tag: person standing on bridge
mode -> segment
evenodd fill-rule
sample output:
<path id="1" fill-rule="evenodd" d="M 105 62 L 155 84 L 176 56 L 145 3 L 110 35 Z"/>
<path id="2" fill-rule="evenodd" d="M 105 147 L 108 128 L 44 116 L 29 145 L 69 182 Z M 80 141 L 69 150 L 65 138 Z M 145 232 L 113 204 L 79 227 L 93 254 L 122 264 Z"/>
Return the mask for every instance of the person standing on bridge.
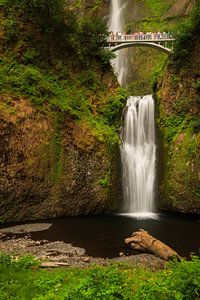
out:
<path id="1" fill-rule="evenodd" d="M 113 30 L 110 34 L 110 38 L 112 42 L 113 41 L 115 36 Z"/>
<path id="2" fill-rule="evenodd" d="M 139 38 L 139 33 L 134 33 L 133 35 L 135 40 L 138 40 Z"/>
<path id="3" fill-rule="evenodd" d="M 157 36 L 156 32 L 153 32 L 151 35 L 151 39 L 154 40 L 155 40 Z"/>
<path id="4" fill-rule="evenodd" d="M 122 35 L 122 39 L 125 40 L 127 39 L 127 33 L 125 31 Z"/>
<path id="5" fill-rule="evenodd" d="M 167 37 L 167 36 L 166 32 L 163 32 L 163 39 L 166 39 Z"/>
<path id="6" fill-rule="evenodd" d="M 152 38 L 152 32 L 149 32 L 148 37 L 149 40 L 153 39 Z"/>
<path id="7" fill-rule="evenodd" d="M 143 36 L 143 32 L 139 32 L 139 40 L 142 40 Z"/>

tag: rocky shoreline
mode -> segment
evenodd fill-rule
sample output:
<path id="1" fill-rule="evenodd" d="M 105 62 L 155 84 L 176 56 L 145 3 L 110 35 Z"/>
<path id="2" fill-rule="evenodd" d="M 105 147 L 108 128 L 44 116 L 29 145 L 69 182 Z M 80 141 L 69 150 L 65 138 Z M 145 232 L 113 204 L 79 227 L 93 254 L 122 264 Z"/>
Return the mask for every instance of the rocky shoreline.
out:
<path id="1" fill-rule="evenodd" d="M 36 241 L 32 240 L 30 236 L 30 232 L 44 230 L 50 227 L 52 224 L 42 223 L 40 224 L 27 224 L 14 226 L 2 229 L 0 229 L 0 252 L 17 256 L 22 255 L 33 255 L 41 262 L 43 267 L 54 267 L 58 266 L 71 267 L 87 267 L 95 264 L 100 265 L 106 265 L 111 264 L 115 262 L 126 262 L 132 264 L 134 267 L 139 266 L 146 268 L 149 268 L 153 270 L 161 269 L 164 265 L 164 261 L 150 254 L 140 254 L 128 256 L 124 256 L 124 253 L 119 253 L 119 257 L 111 259 L 100 258 L 88 256 L 83 248 L 75 247 L 68 243 L 61 241 L 51 242 L 47 240 L 40 240 Z M 23 237 L 18 236 L 23 233 Z"/>

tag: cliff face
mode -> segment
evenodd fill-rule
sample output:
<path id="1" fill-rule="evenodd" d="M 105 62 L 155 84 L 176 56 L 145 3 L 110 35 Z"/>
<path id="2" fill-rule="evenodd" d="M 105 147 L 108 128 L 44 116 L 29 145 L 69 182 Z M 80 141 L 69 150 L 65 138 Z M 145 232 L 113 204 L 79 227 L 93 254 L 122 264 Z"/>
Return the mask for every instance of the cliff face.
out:
<path id="1" fill-rule="evenodd" d="M 92 131 L 91 127 L 85 122 L 78 124 L 71 118 L 67 116 L 63 119 L 61 128 L 56 128 L 55 116 L 43 113 L 36 109 L 29 100 L 22 98 L 18 98 L 6 95 L 1 95 L 0 102 L 0 154 L 1 160 L 0 164 L 1 168 L 0 179 L 0 201 L 1 221 L 14 221 L 30 219 L 38 219 L 62 216 L 66 215 L 97 214 L 103 212 L 110 212 L 117 208 L 117 194 L 120 187 L 117 165 L 118 156 L 117 149 L 110 155 L 105 142 L 100 140 Z"/>
<path id="2" fill-rule="evenodd" d="M 117 209 L 120 197 L 119 154 L 119 124 L 121 114 L 126 98 L 126 94 L 119 86 L 109 64 L 109 53 L 103 50 L 106 36 L 105 25 L 93 15 L 96 11 L 95 3 L 91 0 L 94 10 L 92 14 L 81 15 L 79 4 L 75 1 L 69 2 L 66 13 L 60 6 L 60 1 L 45 2 L 46 7 L 39 1 L 15 1 L 5 0 L 0 7 L 1 28 L 0 33 L 2 40 L 0 55 L 2 63 L 0 73 L 0 222 L 8 222 L 66 216 L 107 213 Z"/>
<path id="3" fill-rule="evenodd" d="M 195 0 L 177 0 L 172 7 L 168 10 L 164 16 L 164 18 L 180 16 L 185 16 L 190 14 L 195 3 Z"/>
<path id="4" fill-rule="evenodd" d="M 163 144 L 163 152 L 161 158 L 164 162 L 162 171 L 164 176 L 161 182 L 161 208 L 166 208 L 185 213 L 200 213 L 200 120 L 200 87 L 200 39 L 198 35 L 192 37 L 190 49 L 185 48 L 188 52 L 184 59 L 180 59 L 178 65 L 173 60 L 166 69 L 164 77 L 159 84 L 159 90 L 157 94 L 159 110 L 158 124 L 160 128 Z"/>

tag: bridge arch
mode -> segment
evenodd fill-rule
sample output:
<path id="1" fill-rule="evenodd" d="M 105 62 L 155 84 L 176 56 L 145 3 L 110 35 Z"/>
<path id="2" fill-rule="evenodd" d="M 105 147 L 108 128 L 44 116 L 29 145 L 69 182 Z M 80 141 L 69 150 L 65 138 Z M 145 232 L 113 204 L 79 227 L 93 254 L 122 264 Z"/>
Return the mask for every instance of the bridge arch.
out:
<path id="1" fill-rule="evenodd" d="M 111 46 L 110 49 L 113 52 L 115 52 L 121 49 L 123 49 L 133 47 L 149 47 L 154 48 L 169 55 L 173 51 L 169 48 L 165 47 L 162 45 L 156 43 L 150 42 L 135 41 L 133 42 L 122 43 L 115 46 Z"/>

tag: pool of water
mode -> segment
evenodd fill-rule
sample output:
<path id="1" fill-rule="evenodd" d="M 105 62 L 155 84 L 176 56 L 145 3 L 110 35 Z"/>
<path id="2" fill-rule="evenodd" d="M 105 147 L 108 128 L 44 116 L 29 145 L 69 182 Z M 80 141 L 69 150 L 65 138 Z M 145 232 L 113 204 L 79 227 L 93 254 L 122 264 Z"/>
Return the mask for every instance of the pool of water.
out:
<path id="1" fill-rule="evenodd" d="M 48 230 L 31 233 L 31 238 L 35 240 L 40 239 L 47 239 L 51 241 L 63 241 L 71 243 L 72 245 L 84 248 L 88 256 L 110 258 L 119 256 L 119 252 L 123 252 L 127 255 L 134 253 L 124 244 L 124 239 L 132 234 L 132 232 L 136 231 L 141 228 L 146 230 L 153 236 L 169 245 L 181 255 L 188 257 L 192 251 L 192 253 L 199 254 L 200 242 L 200 221 L 196 219 L 187 217 L 183 217 L 175 215 L 169 215 L 161 214 L 157 216 L 153 215 L 148 219 L 144 219 L 129 215 L 98 216 L 76 217 L 69 217 L 52 220 L 47 220 L 53 224 Z"/>

